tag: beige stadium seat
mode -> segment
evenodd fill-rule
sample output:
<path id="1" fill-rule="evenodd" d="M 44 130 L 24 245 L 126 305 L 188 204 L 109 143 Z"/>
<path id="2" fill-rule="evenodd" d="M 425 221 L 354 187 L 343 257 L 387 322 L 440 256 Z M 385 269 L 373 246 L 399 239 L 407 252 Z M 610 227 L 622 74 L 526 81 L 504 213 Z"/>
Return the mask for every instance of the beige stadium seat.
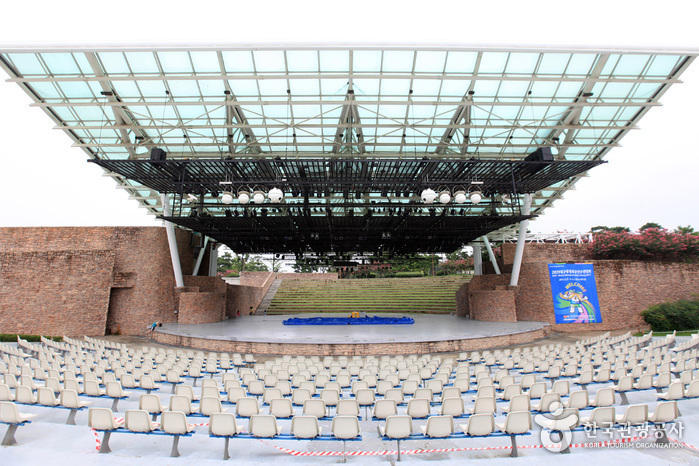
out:
<path id="1" fill-rule="evenodd" d="M 294 411 L 291 400 L 287 398 L 276 398 L 271 400 L 270 404 L 269 413 L 279 419 L 289 419 L 294 415 Z"/>
<path id="2" fill-rule="evenodd" d="M 152 394 L 142 394 L 139 399 L 139 409 L 144 410 L 149 413 L 152 417 L 152 421 L 156 421 L 158 415 L 165 411 L 166 407 L 162 405 L 160 399 L 158 395 Z"/>
<path id="3" fill-rule="evenodd" d="M 570 393 L 569 397 L 564 404 L 565 408 L 571 408 L 582 409 L 586 408 L 589 404 L 589 396 L 587 390 L 578 390 Z"/>
<path id="4" fill-rule="evenodd" d="M 130 409 L 125 411 L 124 425 L 126 429 L 133 432 L 148 433 L 157 429 L 158 423 L 150 421 L 149 414 L 147 411 L 138 409 Z"/>
<path id="5" fill-rule="evenodd" d="M 56 398 L 55 393 L 52 388 L 44 387 L 39 387 L 37 390 L 37 400 L 38 404 L 45 406 L 54 407 L 60 405 L 60 401 Z"/>
<path id="6" fill-rule="evenodd" d="M 123 422 L 115 420 L 113 413 L 109 408 L 90 408 L 88 412 L 88 426 L 95 430 L 104 432 L 104 434 L 100 447 L 99 453 L 107 453 L 111 452 L 109 445 L 109 441 L 112 431 L 113 431 L 123 426 Z"/>
<path id="7" fill-rule="evenodd" d="M 409 438 L 413 432 L 412 418 L 408 415 L 391 415 L 386 418 L 386 422 L 384 426 L 379 426 L 379 432 L 382 437 L 397 441 L 397 446 L 398 460 L 399 462 L 401 457 L 400 448 L 400 440 L 402 439 Z"/>
<path id="8" fill-rule="evenodd" d="M 516 395 L 511 398 L 508 406 L 503 407 L 503 412 L 507 413 L 519 411 L 531 411 L 531 403 L 528 394 L 522 394 L 520 395 Z"/>
<path id="9" fill-rule="evenodd" d="M 415 419 L 422 419 L 426 418 L 430 415 L 431 409 L 431 404 L 429 400 L 422 398 L 409 400 L 406 412 L 407 415 Z"/>
<path id="10" fill-rule="evenodd" d="M 30 420 L 36 416 L 35 414 L 25 414 L 19 413 L 16 405 L 9 401 L 2 401 L 0 404 L 0 423 L 8 424 L 8 429 L 2 441 L 2 446 L 9 446 L 16 445 L 15 433 L 19 426 L 25 425 L 31 422 Z"/>
<path id="11" fill-rule="evenodd" d="M 616 423 L 615 410 L 614 406 L 607 406 L 605 407 L 598 407 L 593 410 L 590 417 L 581 419 L 580 424 L 597 429 L 602 429 L 611 427 Z"/>
<path id="12" fill-rule="evenodd" d="M 27 386 L 23 385 L 18 385 L 15 389 L 15 397 L 17 403 L 26 404 L 36 404 L 37 400 L 31 388 Z"/>
<path id="13" fill-rule="evenodd" d="M 360 413 L 360 408 L 359 404 L 356 399 L 344 399 L 339 401 L 336 407 L 336 415 L 340 416 L 354 416 L 358 417 Z"/>
<path id="14" fill-rule="evenodd" d="M 298 439 L 313 439 L 321 435 L 321 429 L 318 420 L 315 416 L 293 416 L 291 423 L 290 432 L 292 436 Z"/>
<path id="15" fill-rule="evenodd" d="M 180 455 L 178 448 L 179 440 L 180 436 L 189 435 L 195 427 L 187 422 L 185 413 L 178 411 L 167 411 L 162 413 L 160 429 L 164 432 L 173 436 L 173 441 L 171 453 L 170 457 L 179 457 Z"/>
<path id="16" fill-rule="evenodd" d="M 230 457 L 229 452 L 229 439 L 242 432 L 243 427 L 236 424 L 236 419 L 234 415 L 229 413 L 213 413 L 209 419 L 209 435 L 216 437 L 223 437 L 225 441 L 223 459 L 227 461 Z"/>
<path id="17" fill-rule="evenodd" d="M 227 401 L 230 403 L 236 404 L 239 399 L 247 397 L 247 391 L 242 387 L 229 387 L 227 393 Z"/>
<path id="18" fill-rule="evenodd" d="M 644 424 L 648 422 L 648 405 L 644 404 L 639 405 L 634 405 L 628 406 L 624 414 L 616 415 L 616 423 L 620 425 L 629 426 L 636 426 Z"/>
<path id="19" fill-rule="evenodd" d="M 495 429 L 494 417 L 493 414 L 485 413 L 480 414 L 474 414 L 468 418 L 468 423 L 464 425 L 460 425 L 460 427 L 467 436 L 487 436 L 493 433 Z"/>
<path id="20" fill-rule="evenodd" d="M 173 395 L 170 397 L 168 410 L 176 412 L 182 412 L 186 415 L 189 415 L 193 413 L 192 405 L 191 400 L 188 396 L 182 395 Z"/>
<path id="21" fill-rule="evenodd" d="M 441 415 L 437 416 L 432 416 L 428 418 L 426 426 L 420 426 L 425 436 L 432 438 L 443 438 L 451 436 L 454 431 L 453 417 L 450 415 Z"/>
<path id="22" fill-rule="evenodd" d="M 373 417 L 376 419 L 385 419 L 389 417 L 397 414 L 397 409 L 395 401 L 391 400 L 380 399 L 375 401 L 373 413 Z"/>
<path id="23" fill-rule="evenodd" d="M 472 414 L 492 414 L 496 412 L 496 399 L 493 397 L 477 397 L 474 402 L 474 405 L 471 407 L 467 407 L 467 411 Z"/>
<path id="24" fill-rule="evenodd" d="M 217 397 L 202 397 L 199 403 L 199 413 L 205 416 L 209 416 L 214 413 L 226 412 L 228 410 L 222 408 L 220 397 L 216 396 Z"/>
<path id="25" fill-rule="evenodd" d="M 328 411 L 325 402 L 321 399 L 309 399 L 303 402 L 303 408 L 302 412 L 304 416 L 314 416 L 319 419 L 327 417 Z"/>
<path id="26" fill-rule="evenodd" d="M 512 448 L 511 457 L 518 457 L 518 451 L 516 441 L 516 435 L 521 435 L 530 432 L 532 428 L 532 418 L 531 413 L 528 411 L 512 411 L 507 414 L 504 424 L 496 424 L 499 430 L 509 435 L 512 443 Z"/>
<path id="27" fill-rule="evenodd" d="M 248 430 L 252 436 L 260 438 L 273 438 L 281 434 L 282 429 L 278 424 L 275 417 L 272 415 L 262 415 L 258 414 L 250 417 L 249 426 Z"/>

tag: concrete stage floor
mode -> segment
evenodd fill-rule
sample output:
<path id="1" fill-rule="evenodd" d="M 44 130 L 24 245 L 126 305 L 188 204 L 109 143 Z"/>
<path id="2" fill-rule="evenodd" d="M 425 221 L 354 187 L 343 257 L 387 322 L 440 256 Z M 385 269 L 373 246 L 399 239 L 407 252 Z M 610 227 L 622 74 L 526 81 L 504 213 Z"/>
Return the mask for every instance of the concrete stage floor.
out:
<path id="1" fill-rule="evenodd" d="M 245 342 L 285 344 L 371 344 L 432 342 L 488 338 L 513 335 L 541 330 L 549 324 L 540 322 L 487 322 L 449 315 L 419 314 L 385 314 L 373 313 L 369 315 L 400 317 L 405 315 L 414 319 L 415 323 L 411 325 L 331 325 L 285 326 L 282 321 L 291 317 L 348 317 L 345 313 L 312 313 L 300 315 L 246 316 L 215 323 L 201 324 L 165 324 L 156 331 L 159 333 L 199 339 Z"/>

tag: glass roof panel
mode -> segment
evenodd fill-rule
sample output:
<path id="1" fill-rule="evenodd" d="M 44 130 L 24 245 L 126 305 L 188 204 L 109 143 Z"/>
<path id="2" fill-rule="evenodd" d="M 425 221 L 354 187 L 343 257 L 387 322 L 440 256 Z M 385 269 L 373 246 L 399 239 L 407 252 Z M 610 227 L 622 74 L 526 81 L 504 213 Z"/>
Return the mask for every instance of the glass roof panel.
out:
<path id="1" fill-rule="evenodd" d="M 143 81 L 139 81 L 139 86 L 144 97 L 155 97 L 166 98 L 166 89 L 162 81 L 145 80 Z"/>
<path id="2" fill-rule="evenodd" d="M 383 72 L 399 72 L 408 73 L 412 71 L 415 52 L 407 51 L 388 50 L 383 53 Z"/>
<path id="3" fill-rule="evenodd" d="M 478 54 L 477 52 L 471 52 L 449 51 L 446 61 L 445 73 L 473 73 L 477 60 Z"/>
<path id="4" fill-rule="evenodd" d="M 151 52 L 125 52 L 130 67 L 134 73 L 154 73 L 152 74 L 159 73 L 159 69 L 153 53 Z"/>
<path id="5" fill-rule="evenodd" d="M 319 80 L 315 79 L 290 79 L 290 88 L 292 96 L 301 95 L 313 95 L 318 96 L 320 93 L 320 87 Z"/>
<path id="6" fill-rule="evenodd" d="M 322 79 L 320 85 L 321 83 L 321 93 L 325 96 L 330 96 L 334 95 L 341 96 L 343 99 L 347 91 L 347 81 L 342 79 Z"/>
<path id="7" fill-rule="evenodd" d="M 252 56 L 252 52 L 248 51 L 222 51 L 226 71 L 234 73 L 239 72 L 252 73 L 254 70 L 254 66 Z"/>
<path id="8" fill-rule="evenodd" d="M 320 51 L 320 72 L 349 72 L 349 51 Z"/>
<path id="9" fill-rule="evenodd" d="M 168 85 L 172 96 L 177 98 L 180 97 L 186 97 L 199 96 L 200 94 L 199 88 L 196 82 L 192 80 L 169 80 Z"/>
<path id="10" fill-rule="evenodd" d="M 221 67 L 219 62 L 217 53 L 213 51 L 196 51 L 190 53 L 191 60 L 194 65 L 194 71 L 197 73 L 221 73 Z"/>
<path id="11" fill-rule="evenodd" d="M 666 77 L 672 72 L 676 65 L 680 57 L 673 55 L 658 55 L 653 58 L 652 62 L 647 71 L 647 75 L 651 76 Z"/>
<path id="12" fill-rule="evenodd" d="M 623 55 L 618 62 L 614 73 L 621 76 L 639 76 L 643 70 L 647 65 L 650 58 L 650 55 L 640 55 L 631 54 L 627 55 Z"/>
<path id="13" fill-rule="evenodd" d="M 566 69 L 566 73 L 572 75 L 588 75 L 592 69 L 593 66 L 598 56 L 594 54 L 585 54 L 577 53 L 572 56 L 568 66 Z"/>
<path id="14" fill-rule="evenodd" d="M 538 74 L 545 75 L 563 75 L 566 68 L 571 57 L 571 54 L 565 53 L 544 53 L 541 60 L 538 71 Z"/>
<path id="15" fill-rule="evenodd" d="M 503 73 L 509 54 L 505 52 L 485 52 L 483 54 L 478 73 L 489 74 L 499 74 Z"/>
<path id="16" fill-rule="evenodd" d="M 377 73 L 381 70 L 382 52 L 380 51 L 374 51 L 358 50 L 353 52 L 353 68 L 354 72 L 372 72 Z"/>
<path id="17" fill-rule="evenodd" d="M 158 52 L 157 55 L 161 66 L 164 72 L 169 73 L 190 73 L 193 71 L 188 52 Z"/>
<path id="18" fill-rule="evenodd" d="M 257 50 L 253 52 L 255 68 L 258 73 L 277 72 L 285 72 L 285 66 L 284 53 L 281 51 L 265 51 Z"/>
<path id="19" fill-rule="evenodd" d="M 266 97 L 270 97 L 272 96 L 284 98 L 287 96 L 287 84 L 286 80 L 280 79 L 266 79 L 258 81 L 258 83 L 261 95 Z"/>
<path id="20" fill-rule="evenodd" d="M 25 76 L 36 75 L 40 75 L 46 73 L 43 66 L 36 55 L 32 53 L 13 53 L 8 56 L 21 74 Z"/>
<path id="21" fill-rule="evenodd" d="M 453 80 L 442 80 L 441 95 L 444 96 L 456 96 L 461 97 L 465 96 L 470 85 L 471 81 Z"/>
<path id="22" fill-rule="evenodd" d="M 61 90 L 67 98 L 85 98 L 94 97 L 88 84 L 84 82 L 64 82 L 60 84 Z"/>
<path id="23" fill-rule="evenodd" d="M 319 68 L 318 59 L 318 51 L 306 51 L 292 50 L 286 52 L 287 60 L 287 64 L 289 72 L 301 72 L 310 73 L 318 72 Z"/>
<path id="24" fill-rule="evenodd" d="M 438 96 L 440 87 L 442 81 L 435 79 L 427 80 L 429 79 L 414 79 L 413 82 L 412 87 L 414 94 L 419 95 Z"/>
<path id="25" fill-rule="evenodd" d="M 507 74 L 533 74 L 539 59 L 540 54 L 536 53 L 511 53 L 505 72 Z"/>
<path id="26" fill-rule="evenodd" d="M 250 96 L 255 96 L 259 94 L 258 85 L 257 86 L 258 81 L 254 80 L 240 79 L 236 79 L 234 80 L 230 80 L 228 81 L 233 94 L 237 97 Z"/>
<path id="27" fill-rule="evenodd" d="M 416 55 L 415 68 L 421 72 L 440 73 L 444 71 L 446 55 L 446 52 L 442 51 L 418 51 Z"/>
<path id="28" fill-rule="evenodd" d="M 107 75 L 124 74 L 129 74 L 131 71 L 123 53 L 119 52 L 103 52 L 99 54 L 99 59 Z M 92 68 L 90 74 L 94 74 Z"/>
<path id="29" fill-rule="evenodd" d="M 119 97 L 123 99 L 132 99 L 139 98 L 141 94 L 137 86 L 135 81 L 115 81 L 112 83 L 114 89 Z"/>
<path id="30" fill-rule="evenodd" d="M 219 80 L 200 80 L 198 82 L 201 94 L 205 97 L 218 96 L 223 96 L 225 88 L 223 81 Z"/>
<path id="31" fill-rule="evenodd" d="M 56 87 L 53 83 L 47 82 L 34 82 L 36 83 L 31 83 L 31 87 L 40 95 L 45 99 L 56 98 L 60 98 L 61 95 Z"/>
<path id="32" fill-rule="evenodd" d="M 41 54 L 41 57 L 49 68 L 49 72 L 54 75 L 76 75 L 81 73 L 75 61 L 70 53 L 48 53 L 46 54 Z"/>

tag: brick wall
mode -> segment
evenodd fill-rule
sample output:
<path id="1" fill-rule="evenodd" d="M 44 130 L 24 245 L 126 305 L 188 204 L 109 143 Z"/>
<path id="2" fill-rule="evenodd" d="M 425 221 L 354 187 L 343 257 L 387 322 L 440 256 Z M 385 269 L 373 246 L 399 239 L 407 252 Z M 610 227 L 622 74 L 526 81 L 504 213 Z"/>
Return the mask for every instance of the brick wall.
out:
<path id="1" fill-rule="evenodd" d="M 185 324 L 193 324 L 218 322 L 224 319 L 226 310 L 225 307 L 226 302 L 225 297 L 226 294 L 222 292 L 186 292 L 180 294 L 179 304 L 178 323 Z"/>
<path id="2" fill-rule="evenodd" d="M 120 332 L 124 334 L 144 334 L 148 324 L 155 321 L 176 322 L 174 295 L 174 278 L 165 229 L 161 227 L 43 227 L 39 228 L 0 228 L 0 332 L 79 336 Z M 177 239 L 184 273 L 190 273 L 193 266 L 193 250 L 190 245 L 190 233 L 177 229 Z"/>
<path id="3" fill-rule="evenodd" d="M 481 291 L 471 291 L 469 294 L 469 304 L 471 311 L 471 318 L 476 320 L 508 322 L 517 322 L 517 314 L 515 306 L 515 292 L 512 290 L 483 290 Z"/>
<path id="4" fill-rule="evenodd" d="M 470 303 L 469 292 L 472 292 L 484 290 L 494 290 L 496 286 L 509 284 L 509 279 L 504 275 L 474 275 L 471 280 L 460 287 L 456 295 L 457 315 L 474 318 Z M 490 320 L 488 319 L 477 319 L 480 320 Z M 482 315 L 480 311 L 478 315 Z"/>
<path id="5" fill-rule="evenodd" d="M 588 254 L 588 244 L 580 243 L 526 243 L 523 255 L 523 262 L 565 262 L 588 261 L 590 258 Z M 505 265 L 513 265 L 516 243 L 504 243 L 502 246 L 502 260 Z"/>

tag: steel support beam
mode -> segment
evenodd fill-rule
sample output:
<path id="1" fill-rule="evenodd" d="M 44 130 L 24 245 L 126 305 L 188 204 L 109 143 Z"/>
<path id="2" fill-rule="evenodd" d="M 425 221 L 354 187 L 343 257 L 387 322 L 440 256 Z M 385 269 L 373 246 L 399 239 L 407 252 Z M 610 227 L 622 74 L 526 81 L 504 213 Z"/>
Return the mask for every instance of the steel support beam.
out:
<path id="1" fill-rule="evenodd" d="M 198 254 L 198 255 L 192 275 L 195 276 L 197 275 L 208 244 L 208 240 L 209 240 L 208 236 L 204 236 L 204 242 Z"/>
<path id="2" fill-rule="evenodd" d="M 513 268 L 511 276 L 510 286 L 517 286 L 520 272 L 525 243 L 526 243 L 527 232 L 529 220 L 520 221 L 518 240 L 516 246 Z M 532 200 L 532 195 L 528 193 L 524 195 L 524 201 L 521 212 L 522 215 L 530 215 Z"/>
<path id="3" fill-rule="evenodd" d="M 175 279 L 176 287 L 183 287 L 184 283 L 178 250 L 175 230 L 173 222 L 163 221 L 166 229 Z M 163 211 L 163 215 L 168 217 L 172 215 L 172 213 L 168 198 L 166 194 L 161 194 L 161 200 Z"/>
<path id="4" fill-rule="evenodd" d="M 474 273 L 476 275 L 482 275 L 483 273 L 482 268 L 482 264 L 481 245 L 477 243 L 472 244 L 473 251 Z"/>
<path id="5" fill-rule="evenodd" d="M 490 260 L 494 268 L 496 274 L 501 274 L 501 272 L 499 266 L 495 257 L 490 243 L 488 237 L 485 235 L 481 237 L 483 240 L 487 250 L 489 257 Z"/>

